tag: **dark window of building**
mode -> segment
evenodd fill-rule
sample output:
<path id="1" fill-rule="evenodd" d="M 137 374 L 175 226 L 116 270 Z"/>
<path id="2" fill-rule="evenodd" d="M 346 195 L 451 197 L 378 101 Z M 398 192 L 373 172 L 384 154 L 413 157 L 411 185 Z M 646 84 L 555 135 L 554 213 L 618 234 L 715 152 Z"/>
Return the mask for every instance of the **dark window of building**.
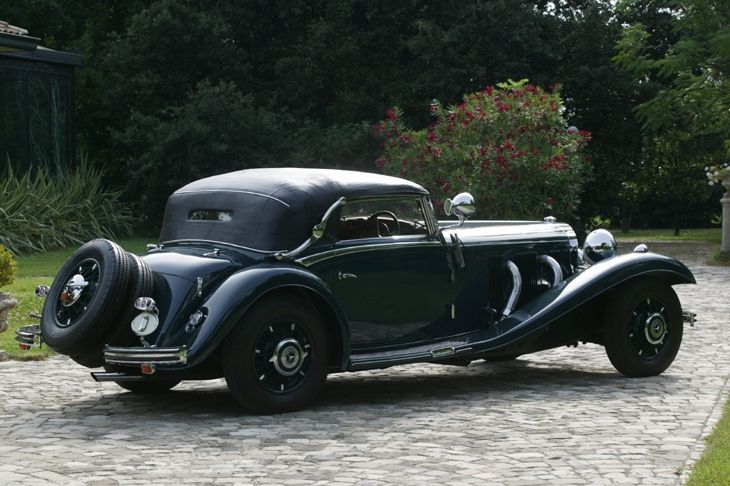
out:
<path id="1" fill-rule="evenodd" d="M 33 50 L 0 53 L 0 174 L 9 160 L 15 170 L 22 172 L 31 167 L 44 166 L 52 169 L 72 165 L 75 157 L 74 132 L 74 69 L 79 63 L 79 56 L 39 47 Z M 0 51 L 2 47 L 3 38 L 0 38 Z"/>

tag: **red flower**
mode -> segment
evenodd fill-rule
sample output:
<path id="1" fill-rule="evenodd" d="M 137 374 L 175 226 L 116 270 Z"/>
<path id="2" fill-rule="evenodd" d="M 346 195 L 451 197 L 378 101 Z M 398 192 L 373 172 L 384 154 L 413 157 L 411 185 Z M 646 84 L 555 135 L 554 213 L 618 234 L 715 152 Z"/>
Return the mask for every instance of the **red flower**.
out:
<path id="1" fill-rule="evenodd" d="M 438 136 L 435 132 L 431 131 L 429 131 L 427 135 L 427 138 L 429 142 L 433 142 L 437 141 L 438 137 Z"/>
<path id="2" fill-rule="evenodd" d="M 496 100 L 495 104 L 496 102 L 498 112 L 505 112 L 509 111 L 510 108 L 509 105 L 504 103 L 500 100 Z"/>
<path id="3" fill-rule="evenodd" d="M 381 169 L 384 167 L 386 161 L 383 159 L 376 159 L 374 163 L 375 163 L 375 166 Z"/>
<path id="4" fill-rule="evenodd" d="M 386 119 L 390 120 L 394 120 L 398 119 L 398 115 L 396 110 L 393 108 L 388 108 L 386 111 Z"/>
<path id="5" fill-rule="evenodd" d="M 546 200 L 546 204 L 549 206 L 552 206 L 554 203 L 554 199 L 552 197 L 548 197 Z"/>
<path id="6" fill-rule="evenodd" d="M 440 148 L 435 146 L 431 146 L 430 148 L 429 146 L 429 150 L 434 157 L 436 158 L 440 158 L 443 153 L 443 152 Z"/>
<path id="7" fill-rule="evenodd" d="M 493 87 L 491 86 L 487 86 L 483 91 L 487 96 L 491 96 L 493 92 Z"/>

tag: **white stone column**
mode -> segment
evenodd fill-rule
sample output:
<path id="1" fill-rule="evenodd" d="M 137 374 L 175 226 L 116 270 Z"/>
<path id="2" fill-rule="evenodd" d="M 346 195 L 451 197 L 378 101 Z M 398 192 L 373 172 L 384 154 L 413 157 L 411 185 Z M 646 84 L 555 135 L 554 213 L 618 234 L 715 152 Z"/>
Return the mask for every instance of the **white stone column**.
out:
<path id="1" fill-rule="evenodd" d="M 720 201 L 722 205 L 722 232 L 721 251 L 730 253 L 730 175 L 727 175 L 721 182 L 724 187 L 725 187 L 726 191 Z"/>

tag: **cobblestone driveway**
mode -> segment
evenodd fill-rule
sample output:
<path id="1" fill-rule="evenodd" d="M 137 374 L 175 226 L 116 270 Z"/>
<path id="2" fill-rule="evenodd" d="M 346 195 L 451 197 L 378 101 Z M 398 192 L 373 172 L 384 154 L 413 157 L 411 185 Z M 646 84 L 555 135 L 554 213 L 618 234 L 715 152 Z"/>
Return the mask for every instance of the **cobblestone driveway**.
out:
<path id="1" fill-rule="evenodd" d="M 474 363 L 467 368 L 431 365 L 412 365 L 380 371 L 331 376 L 319 401 L 310 410 L 286 415 L 257 417 L 241 414 L 221 381 L 183 383 L 166 395 L 152 398 L 132 395 L 110 384 L 94 384 L 87 370 L 60 356 L 45 362 L 0 362 L 0 484 L 165 484 L 169 483 L 264 484 L 421 484 L 425 482 L 456 484 L 675 484 L 683 481 L 691 464 L 701 453 L 704 437 L 719 418 L 730 375 L 730 269 L 694 267 L 700 285 L 675 287 L 685 306 L 699 312 L 698 326 L 685 330 L 685 340 L 675 363 L 662 377 L 629 380 L 615 373 L 601 347 L 590 345 L 539 353 L 505 364 Z"/>

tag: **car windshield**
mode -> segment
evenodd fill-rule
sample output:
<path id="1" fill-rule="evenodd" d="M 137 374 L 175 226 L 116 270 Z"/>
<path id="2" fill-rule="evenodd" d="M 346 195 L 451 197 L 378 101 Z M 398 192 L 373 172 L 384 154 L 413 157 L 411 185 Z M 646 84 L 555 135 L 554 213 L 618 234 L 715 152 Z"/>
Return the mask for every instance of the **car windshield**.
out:
<path id="1" fill-rule="evenodd" d="M 343 240 L 376 237 L 423 234 L 428 234 L 427 228 L 420 200 L 419 198 L 408 197 L 410 198 L 391 198 L 358 200 L 345 204 L 340 213 L 340 225 L 338 239 Z"/>

